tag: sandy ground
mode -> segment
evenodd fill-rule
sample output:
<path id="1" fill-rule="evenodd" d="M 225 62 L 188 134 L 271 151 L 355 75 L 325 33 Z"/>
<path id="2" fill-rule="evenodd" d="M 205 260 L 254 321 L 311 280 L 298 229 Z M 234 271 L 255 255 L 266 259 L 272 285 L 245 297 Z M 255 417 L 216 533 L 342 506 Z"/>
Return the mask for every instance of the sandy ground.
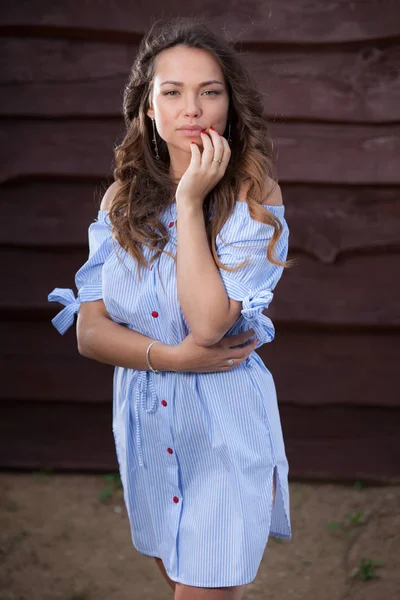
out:
<path id="1" fill-rule="evenodd" d="M 8 473 L 0 473 L 0 600 L 128 600 L 173 599 L 173 592 L 163 579 L 153 559 L 137 552 L 131 542 L 129 527 L 118 476 L 55 474 L 43 472 L 27 473 Z M 247 588 L 244 600 L 262 599 L 285 600 L 400 600 L 400 486 L 368 487 L 357 481 L 353 486 L 290 482 L 293 537 L 291 541 L 270 538 L 256 578 Z"/>

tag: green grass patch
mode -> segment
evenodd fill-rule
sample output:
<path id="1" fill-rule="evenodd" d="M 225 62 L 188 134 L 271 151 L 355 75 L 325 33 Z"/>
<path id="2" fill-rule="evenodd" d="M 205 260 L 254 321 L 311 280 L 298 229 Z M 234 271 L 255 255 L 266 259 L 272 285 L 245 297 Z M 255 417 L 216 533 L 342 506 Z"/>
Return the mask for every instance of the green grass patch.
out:
<path id="1" fill-rule="evenodd" d="M 65 598 L 65 600 L 89 600 L 89 592 L 84 590 L 79 592 L 78 592 L 71 595 Z"/>
<path id="2" fill-rule="evenodd" d="M 380 560 L 376 561 L 369 558 L 362 558 L 358 566 L 354 568 L 350 575 L 352 577 L 357 577 L 364 581 L 372 580 L 377 578 L 376 569 L 377 567 L 381 566 L 385 563 Z"/>
<path id="3" fill-rule="evenodd" d="M 103 479 L 107 485 L 98 493 L 98 498 L 102 503 L 107 503 L 113 498 L 116 493 L 122 493 L 123 488 L 119 473 L 111 473 L 104 476 Z"/>
<path id="4" fill-rule="evenodd" d="M 37 482 L 45 484 L 49 482 L 54 474 L 53 468 L 49 467 L 44 467 L 35 472 L 34 470 L 33 475 L 34 477 Z"/>
<path id="5" fill-rule="evenodd" d="M 17 502 L 12 500 L 10 500 L 7 502 L 6 509 L 7 511 L 11 512 L 15 512 L 19 510 L 19 506 Z"/>
<path id="6" fill-rule="evenodd" d="M 328 528 L 334 533 L 338 533 L 343 534 L 347 538 L 351 538 L 353 534 L 353 530 L 358 527 L 364 525 L 367 521 L 365 515 L 360 511 L 356 511 L 355 513 L 346 515 L 344 521 L 332 521 L 328 523 Z"/>

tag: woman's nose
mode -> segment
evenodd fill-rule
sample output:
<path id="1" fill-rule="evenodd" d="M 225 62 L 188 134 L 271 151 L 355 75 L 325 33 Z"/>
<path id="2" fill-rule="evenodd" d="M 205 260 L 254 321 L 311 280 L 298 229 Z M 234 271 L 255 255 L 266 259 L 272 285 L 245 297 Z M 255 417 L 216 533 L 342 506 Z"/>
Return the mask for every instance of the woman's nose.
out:
<path id="1" fill-rule="evenodd" d="M 186 114 L 189 115 L 197 116 L 199 114 L 200 110 L 199 106 L 196 100 L 188 98 L 185 103 L 185 109 L 184 109 Z"/>
<path id="2" fill-rule="evenodd" d="M 187 116 L 198 117 L 199 113 L 199 112 L 198 108 L 194 107 L 192 108 L 186 108 L 185 111 L 184 111 Z"/>

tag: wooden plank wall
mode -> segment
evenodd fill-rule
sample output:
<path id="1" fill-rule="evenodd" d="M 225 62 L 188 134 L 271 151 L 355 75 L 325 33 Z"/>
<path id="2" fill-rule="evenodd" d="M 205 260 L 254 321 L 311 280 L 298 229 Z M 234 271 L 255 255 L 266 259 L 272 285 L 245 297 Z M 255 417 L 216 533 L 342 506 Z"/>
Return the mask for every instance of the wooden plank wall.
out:
<path id="1" fill-rule="evenodd" d="M 259 352 L 276 379 L 291 477 L 392 481 L 400 479 L 400 403 L 397 370 L 399 350 L 400 132 L 400 4 L 375 0 L 310 4 L 306 0 L 258 0 L 249 6 L 228 1 L 221 5 L 200 2 L 198 10 L 215 25 L 228 31 L 265 97 L 265 117 L 270 120 L 279 160 L 279 172 L 291 233 L 290 256 L 298 258 L 298 266 L 284 274 L 269 312 L 276 325 L 276 339 Z M 112 368 L 88 360 L 78 355 L 74 327 L 62 338 L 49 322 L 61 306 L 48 304 L 46 295 L 55 287 L 73 287 L 73 275 L 87 257 L 87 227 L 96 214 L 102 189 L 111 175 L 112 149 L 122 132 L 121 92 L 140 39 L 154 18 L 187 14 L 187 2 L 150 2 L 138 11 L 126 0 L 111 3 L 101 0 L 25 3 L 23 7 L 6 0 L 0 13 L 1 75 L 0 116 L 2 127 L 0 262 L 0 313 L 2 384 L 0 392 L 0 466 L 13 468 L 116 469 L 111 427 Z"/>

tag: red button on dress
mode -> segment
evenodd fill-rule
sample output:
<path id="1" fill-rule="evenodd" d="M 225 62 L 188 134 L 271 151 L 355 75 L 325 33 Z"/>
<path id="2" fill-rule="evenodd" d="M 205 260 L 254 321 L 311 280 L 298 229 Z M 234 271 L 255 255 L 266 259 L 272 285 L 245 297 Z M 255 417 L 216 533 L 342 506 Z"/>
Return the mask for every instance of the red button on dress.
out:
<path id="1" fill-rule="evenodd" d="M 164 400 L 162 400 L 161 403 L 163 406 L 167 406 L 167 402 Z"/>
<path id="2" fill-rule="evenodd" d="M 167 449 L 168 453 L 173 454 L 173 450 L 170 448 Z"/>
<path id="3" fill-rule="evenodd" d="M 172 226 L 173 228 L 174 223 L 172 220 L 169 224 L 170 229 Z"/>
<path id="4" fill-rule="evenodd" d="M 154 318 L 157 318 L 158 316 L 158 312 L 156 311 L 154 311 L 151 313 Z"/>
<path id="5" fill-rule="evenodd" d="M 174 495 L 173 500 L 176 504 L 177 503 L 179 502 L 179 498 L 175 496 Z"/>

